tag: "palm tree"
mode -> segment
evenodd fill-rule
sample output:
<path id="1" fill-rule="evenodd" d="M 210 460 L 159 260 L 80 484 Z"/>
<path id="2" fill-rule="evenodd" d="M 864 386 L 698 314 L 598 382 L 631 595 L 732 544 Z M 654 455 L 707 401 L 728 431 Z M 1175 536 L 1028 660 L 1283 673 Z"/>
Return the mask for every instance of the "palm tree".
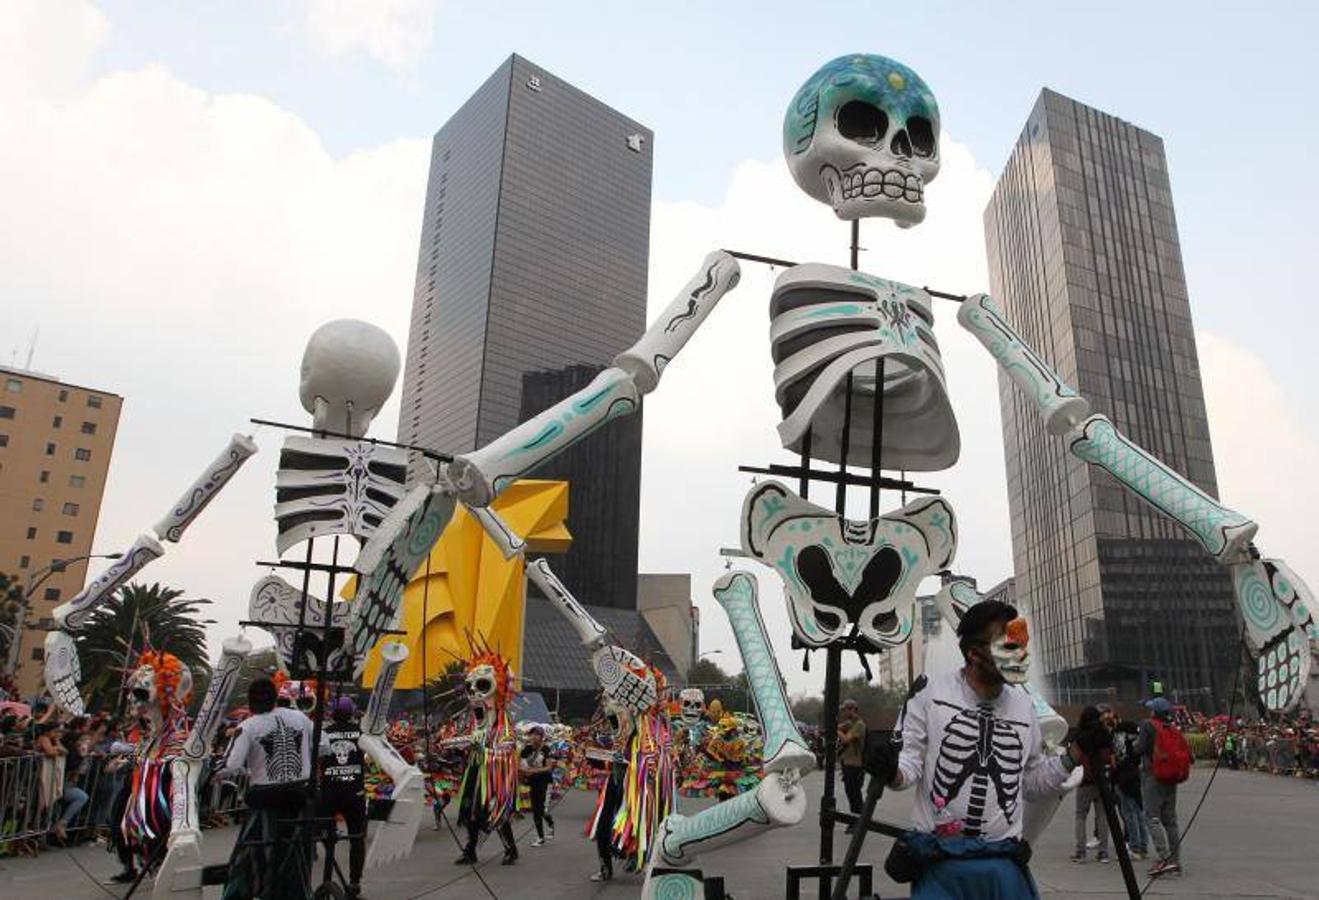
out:
<path id="1" fill-rule="evenodd" d="M 126 586 L 96 611 L 75 637 L 84 676 L 83 688 L 93 710 L 115 709 L 126 663 L 129 668 L 149 640 L 151 649 L 172 653 L 197 676 L 210 672 L 201 608 L 212 603 L 207 599 L 182 599 L 183 591 L 153 583 L 148 587 L 134 583 Z"/>

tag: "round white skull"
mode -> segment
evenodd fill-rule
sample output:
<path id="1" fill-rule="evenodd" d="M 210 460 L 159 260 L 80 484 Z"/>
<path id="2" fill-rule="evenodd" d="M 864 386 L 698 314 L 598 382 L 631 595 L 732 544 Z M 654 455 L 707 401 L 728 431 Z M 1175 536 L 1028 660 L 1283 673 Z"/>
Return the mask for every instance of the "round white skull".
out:
<path id="1" fill-rule="evenodd" d="M 807 194 L 831 206 L 839 218 L 849 220 L 870 217 L 892 218 L 902 228 L 920 223 L 925 217 L 924 189 L 939 173 L 940 118 L 935 97 L 921 78 L 905 65 L 879 55 L 855 54 L 837 58 L 819 69 L 796 93 L 786 113 L 783 134 L 785 156 L 794 179 Z"/>
<path id="2" fill-rule="evenodd" d="M 314 427 L 319 430 L 361 437 L 392 392 L 400 370 L 400 356 L 393 339 L 382 328 L 360 320 L 342 319 L 326 323 L 318 328 L 309 339 L 301 364 L 300 397 L 303 407 L 314 416 Z"/>
<path id="3" fill-rule="evenodd" d="M 705 701 L 703 691 L 698 688 L 688 688 L 682 690 L 679 695 L 680 705 L 680 717 L 683 722 L 690 725 L 700 721 L 705 711 Z"/>
<path id="4" fill-rule="evenodd" d="M 478 726 L 484 725 L 488 714 L 493 711 L 497 690 L 497 673 L 491 665 L 483 664 L 474 667 L 465 674 L 465 691 L 468 702 Z"/>

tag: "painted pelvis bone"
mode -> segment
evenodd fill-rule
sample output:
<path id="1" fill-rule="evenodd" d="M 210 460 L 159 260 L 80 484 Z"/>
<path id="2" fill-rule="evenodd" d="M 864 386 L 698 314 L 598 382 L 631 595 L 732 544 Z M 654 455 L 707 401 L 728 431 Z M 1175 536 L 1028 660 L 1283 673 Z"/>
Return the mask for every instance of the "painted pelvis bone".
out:
<path id="1" fill-rule="evenodd" d="M 800 498 L 777 480 L 755 485 L 743 503 L 741 536 L 742 548 L 748 555 L 774 568 L 782 578 L 794 629 L 803 644 L 817 648 L 857 632 L 878 648 L 902 645 L 911 637 L 915 593 L 922 579 L 947 567 L 956 551 L 956 527 L 952 507 L 939 497 L 924 498 L 869 522 L 855 522 Z"/>
<path id="2" fill-rule="evenodd" d="M 844 420 L 850 407 L 848 459 L 856 464 L 870 464 L 875 433 L 873 418 L 877 364 L 883 360 L 882 462 L 886 468 L 934 472 L 954 465 L 961 446 L 957 424 L 948 398 L 940 352 L 932 330 L 931 297 L 923 290 L 836 266 L 812 263 L 789 268 L 777 279 L 770 303 L 771 333 L 776 399 L 784 416 L 778 430 L 783 447 L 799 452 L 809 431 L 811 458 L 839 463 Z"/>

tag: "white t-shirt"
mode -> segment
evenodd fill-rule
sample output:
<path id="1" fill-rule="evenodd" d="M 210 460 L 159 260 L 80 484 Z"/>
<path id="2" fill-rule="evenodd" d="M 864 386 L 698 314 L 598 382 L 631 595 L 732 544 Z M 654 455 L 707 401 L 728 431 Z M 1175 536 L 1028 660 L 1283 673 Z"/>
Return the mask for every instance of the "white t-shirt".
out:
<path id="1" fill-rule="evenodd" d="M 1057 757 L 1045 757 L 1031 698 L 1023 689 L 1006 684 L 995 700 L 980 700 L 959 671 L 930 676 L 924 688 L 909 701 L 901 726 L 903 741 L 899 762 L 902 789 L 914 786 L 918 790 L 913 809 L 913 828 L 923 832 L 934 832 L 937 825 L 961 821 L 962 835 L 993 841 L 1022 836 L 1022 798 L 1059 792 L 1069 772 Z M 942 811 L 936 806 L 936 797 L 946 801 Z"/>
<path id="2" fill-rule="evenodd" d="M 311 772 L 311 745 L 314 727 L 312 722 L 304 713 L 291 709 L 278 707 L 270 712 L 254 715 L 243 722 L 233 741 L 226 759 L 226 768 L 243 768 L 247 770 L 253 785 L 279 784 L 309 779 Z"/>

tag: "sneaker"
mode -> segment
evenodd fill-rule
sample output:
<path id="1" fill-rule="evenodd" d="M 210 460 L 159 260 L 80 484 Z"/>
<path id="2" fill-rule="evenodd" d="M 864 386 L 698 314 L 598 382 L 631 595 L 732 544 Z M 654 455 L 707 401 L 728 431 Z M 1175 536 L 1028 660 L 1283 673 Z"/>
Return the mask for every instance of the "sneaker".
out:
<path id="1" fill-rule="evenodd" d="M 1179 866 L 1169 860 L 1159 859 L 1151 868 L 1147 874 L 1151 877 L 1157 877 L 1170 873 L 1175 870 L 1180 870 Z"/>
<path id="2" fill-rule="evenodd" d="M 475 865 L 477 861 L 476 855 L 465 852 L 453 862 L 454 865 Z"/>
<path id="3" fill-rule="evenodd" d="M 110 883 L 119 884 L 128 884 L 137 880 L 137 873 L 132 869 L 126 869 L 109 879 Z"/>
<path id="4" fill-rule="evenodd" d="M 508 866 L 514 865 L 517 861 L 519 857 L 517 851 L 510 851 L 505 853 L 503 858 L 501 861 L 501 865 Z"/>
<path id="5" fill-rule="evenodd" d="M 1097 863 L 1106 864 L 1110 862 L 1110 858 L 1108 852 L 1105 850 L 1100 850 L 1097 855 Z"/>
<path id="6" fill-rule="evenodd" d="M 1165 874 L 1170 874 L 1181 875 L 1183 870 L 1179 862 L 1173 861 L 1168 861 L 1165 866 L 1164 871 Z"/>
<path id="7" fill-rule="evenodd" d="M 590 876 L 589 880 L 592 882 L 605 882 L 612 879 L 612 870 L 604 868 L 602 868 Z"/>
<path id="8" fill-rule="evenodd" d="M 1148 855 L 1146 851 L 1142 849 L 1129 849 L 1128 851 L 1130 859 L 1137 861 L 1143 861 L 1147 859 Z"/>
<path id="9" fill-rule="evenodd" d="M 546 842 L 544 838 L 538 837 L 531 842 L 530 846 L 534 848 L 543 846 Z"/>
<path id="10" fill-rule="evenodd" d="M 1082 851 L 1076 851 L 1069 858 L 1072 863 L 1084 864 L 1087 860 L 1086 852 Z"/>
<path id="11" fill-rule="evenodd" d="M 546 840 L 554 839 L 555 835 L 555 827 L 553 822 L 547 822 L 547 829 Z"/>
<path id="12" fill-rule="evenodd" d="M 1100 844 L 1099 838 L 1094 836 L 1093 836 L 1087 841 L 1086 845 L 1087 849 L 1092 849 L 1098 847 Z"/>

